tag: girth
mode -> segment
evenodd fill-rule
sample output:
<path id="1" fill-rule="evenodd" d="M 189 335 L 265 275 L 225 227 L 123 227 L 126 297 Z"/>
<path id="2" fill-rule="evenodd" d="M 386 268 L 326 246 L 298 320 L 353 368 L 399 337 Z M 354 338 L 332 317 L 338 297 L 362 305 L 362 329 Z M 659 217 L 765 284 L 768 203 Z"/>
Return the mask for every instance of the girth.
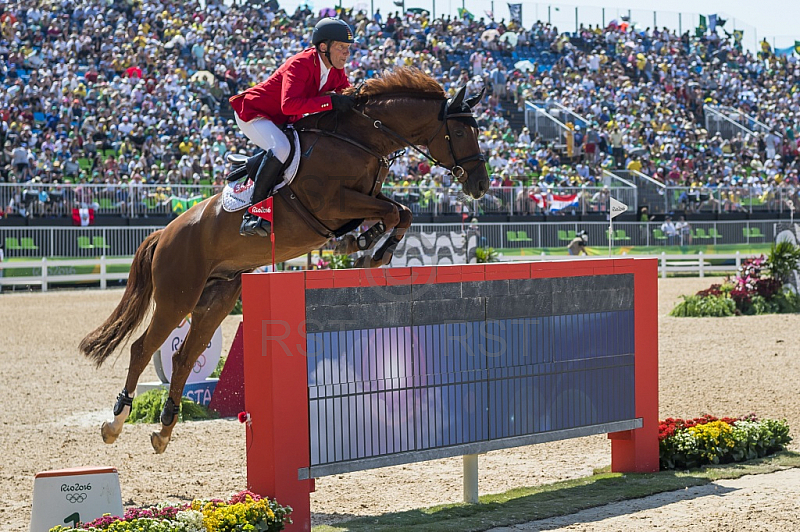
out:
<path id="1" fill-rule="evenodd" d="M 317 218 L 299 199 L 291 188 L 291 185 L 285 185 L 276 192 L 276 195 L 280 197 L 287 205 L 292 210 L 315 232 L 320 236 L 327 239 L 337 238 L 346 234 L 360 226 L 364 219 L 356 219 L 346 223 L 343 226 L 336 229 L 331 229 Z"/>

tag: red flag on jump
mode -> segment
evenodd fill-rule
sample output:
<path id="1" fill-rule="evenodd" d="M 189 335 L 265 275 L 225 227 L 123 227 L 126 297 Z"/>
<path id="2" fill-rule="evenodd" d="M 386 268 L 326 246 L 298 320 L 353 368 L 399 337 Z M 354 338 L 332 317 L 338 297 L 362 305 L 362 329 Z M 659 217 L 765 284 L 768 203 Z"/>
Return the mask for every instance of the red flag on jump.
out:
<path id="1" fill-rule="evenodd" d="M 249 212 L 267 221 L 272 225 L 273 223 L 273 198 L 272 196 L 254 205 L 250 206 Z"/>
<path id="2" fill-rule="evenodd" d="M 272 272 L 276 271 L 275 266 L 275 240 L 273 216 L 273 196 L 270 197 L 256 204 L 249 207 L 248 211 L 252 214 L 264 219 L 270 223 L 270 232 L 272 260 Z"/>

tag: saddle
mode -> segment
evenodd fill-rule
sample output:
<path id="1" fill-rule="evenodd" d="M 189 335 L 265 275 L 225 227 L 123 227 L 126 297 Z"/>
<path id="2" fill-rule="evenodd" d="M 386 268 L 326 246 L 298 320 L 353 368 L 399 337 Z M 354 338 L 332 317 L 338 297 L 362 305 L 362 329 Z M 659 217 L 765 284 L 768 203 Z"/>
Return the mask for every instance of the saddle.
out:
<path id="1" fill-rule="evenodd" d="M 226 160 L 231 163 L 232 167 L 226 178 L 227 183 L 222 193 L 222 199 L 223 209 L 228 212 L 234 212 L 244 209 L 250 205 L 257 171 L 266 152 L 260 149 L 256 154 L 249 157 L 241 154 L 231 153 L 226 154 Z M 291 148 L 289 157 L 283 167 L 283 180 L 272 190 L 272 196 L 281 188 L 291 183 L 298 171 L 300 158 L 300 148 L 298 132 L 292 126 L 288 126 L 283 130 L 289 139 Z"/>

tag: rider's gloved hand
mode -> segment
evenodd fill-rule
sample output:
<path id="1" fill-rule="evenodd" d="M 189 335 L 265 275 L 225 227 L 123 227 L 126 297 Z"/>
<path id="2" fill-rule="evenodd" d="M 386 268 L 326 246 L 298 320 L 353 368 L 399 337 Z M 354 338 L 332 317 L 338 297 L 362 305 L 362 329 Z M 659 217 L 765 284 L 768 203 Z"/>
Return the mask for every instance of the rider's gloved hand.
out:
<path id="1" fill-rule="evenodd" d="M 337 112 L 345 112 L 351 110 L 355 105 L 355 98 L 351 96 L 347 95 L 337 94 L 331 94 L 331 101 L 333 110 Z"/>

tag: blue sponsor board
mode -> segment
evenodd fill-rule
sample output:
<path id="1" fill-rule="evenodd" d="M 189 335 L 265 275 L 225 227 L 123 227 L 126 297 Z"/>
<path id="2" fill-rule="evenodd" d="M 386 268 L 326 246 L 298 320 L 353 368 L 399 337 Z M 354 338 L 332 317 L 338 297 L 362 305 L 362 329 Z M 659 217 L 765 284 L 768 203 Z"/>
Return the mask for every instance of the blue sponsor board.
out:
<path id="1" fill-rule="evenodd" d="M 619 274 L 588 281 L 582 278 L 471 282 L 414 286 L 395 286 L 385 292 L 380 288 L 321 289 L 307 292 L 307 338 L 311 466 L 317 466 L 446 448 L 624 422 L 635 419 L 633 277 Z"/>

